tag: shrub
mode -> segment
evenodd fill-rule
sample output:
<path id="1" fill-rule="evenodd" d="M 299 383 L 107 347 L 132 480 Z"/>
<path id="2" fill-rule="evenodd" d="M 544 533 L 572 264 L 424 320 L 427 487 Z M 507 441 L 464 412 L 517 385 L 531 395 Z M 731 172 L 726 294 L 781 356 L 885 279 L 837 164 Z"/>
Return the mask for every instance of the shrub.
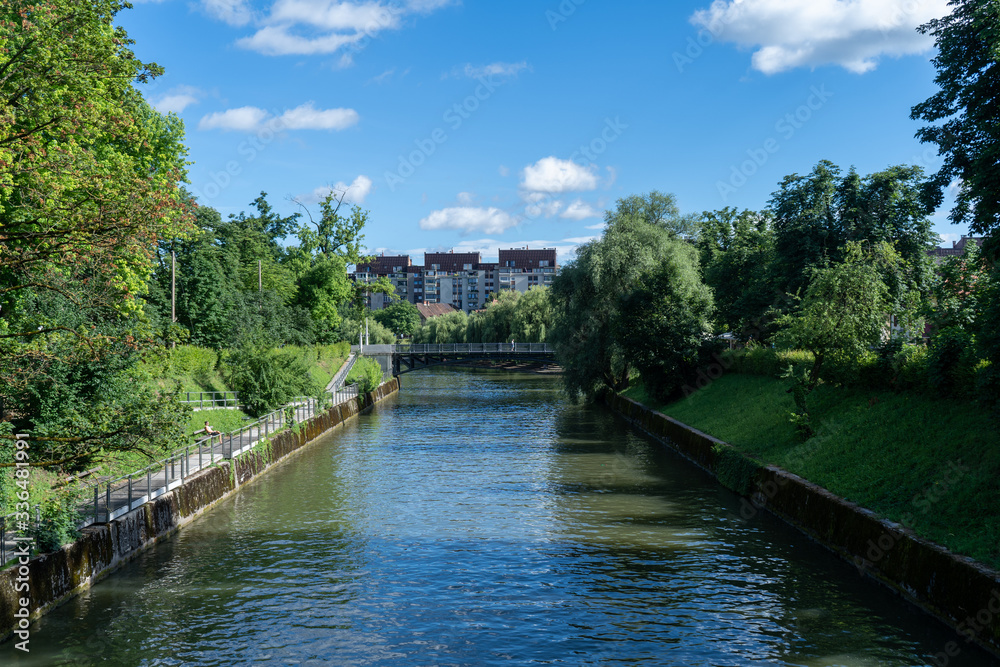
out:
<path id="1" fill-rule="evenodd" d="M 41 523 L 32 527 L 30 534 L 35 538 L 37 547 L 40 553 L 47 553 L 55 551 L 64 545 L 75 540 L 79 535 L 78 525 L 80 518 L 74 498 L 70 495 L 59 497 L 49 497 L 41 505 Z"/>
<path id="2" fill-rule="evenodd" d="M 723 356 L 727 363 L 731 362 L 730 371 L 735 373 L 779 377 L 787 370 L 790 365 L 810 368 L 813 360 L 811 353 L 797 350 L 777 350 L 756 345 L 748 345 L 745 349 L 727 351 Z"/>
<path id="3" fill-rule="evenodd" d="M 300 353 L 294 350 L 282 352 L 257 344 L 249 343 L 229 353 L 226 359 L 227 383 L 238 392 L 247 413 L 255 418 L 287 403 L 296 396 L 316 394 L 320 389 L 312 378 Z"/>
<path id="4" fill-rule="evenodd" d="M 928 371 L 928 379 L 931 389 L 940 396 L 963 397 L 972 396 L 976 386 L 976 366 L 978 362 L 971 334 L 959 327 L 948 327 L 938 332 L 932 340 L 929 348 Z"/>
<path id="5" fill-rule="evenodd" d="M 365 394 L 369 393 L 375 389 L 381 384 L 383 376 L 383 372 L 381 367 L 377 361 L 368 357 L 359 357 L 348 375 L 347 382 L 350 384 L 357 384 L 360 393 Z"/>

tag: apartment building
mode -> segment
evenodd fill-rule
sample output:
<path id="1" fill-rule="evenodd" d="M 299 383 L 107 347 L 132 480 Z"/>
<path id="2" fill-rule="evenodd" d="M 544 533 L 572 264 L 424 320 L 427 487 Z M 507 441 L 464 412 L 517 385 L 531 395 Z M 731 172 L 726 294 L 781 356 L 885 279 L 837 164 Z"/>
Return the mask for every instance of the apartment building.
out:
<path id="1" fill-rule="evenodd" d="M 525 292 L 532 286 L 550 286 L 558 270 L 555 248 L 534 249 L 518 248 L 499 251 L 499 261 L 495 263 L 483 262 L 480 253 L 425 253 L 423 266 L 413 265 L 408 255 L 375 257 L 371 262 L 357 265 L 351 276 L 355 281 L 370 282 L 380 277 L 388 277 L 394 284 L 397 296 L 413 303 L 448 304 L 467 313 L 485 307 L 491 294 L 502 289 Z M 369 298 L 369 308 L 381 309 L 391 301 L 381 294 L 371 294 Z"/>

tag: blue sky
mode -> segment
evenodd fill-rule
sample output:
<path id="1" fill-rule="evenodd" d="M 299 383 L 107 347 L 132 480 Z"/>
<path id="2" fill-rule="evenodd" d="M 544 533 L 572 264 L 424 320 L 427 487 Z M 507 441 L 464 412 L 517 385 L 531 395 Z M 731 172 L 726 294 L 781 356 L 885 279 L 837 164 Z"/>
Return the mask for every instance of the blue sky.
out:
<path id="1" fill-rule="evenodd" d="M 934 93 L 933 42 L 913 28 L 947 11 L 946 0 L 716 0 L 605 2 L 594 0 L 505 1 L 391 0 L 352 3 L 323 0 L 138 0 L 117 19 L 135 41 L 138 57 L 165 66 L 166 74 L 143 90 L 158 110 L 176 112 L 185 120 L 192 191 L 225 216 L 245 210 L 262 189 L 280 212 L 299 210 L 293 198 L 312 208 L 328 188 L 348 189 L 347 198 L 371 212 L 365 241 L 372 252 L 420 254 L 428 250 L 480 251 L 495 259 L 498 247 L 556 247 L 564 263 L 577 245 L 601 233 L 602 212 L 620 197 L 655 189 L 675 194 L 683 213 L 724 207 L 763 209 L 784 175 L 809 172 L 821 158 L 866 174 L 900 163 L 919 164 L 932 173 L 941 164 L 934 148 L 913 138 L 919 124 L 909 119 L 910 108 Z M 968 230 L 948 223 L 944 209 L 934 216 L 936 231 L 950 241 Z"/>

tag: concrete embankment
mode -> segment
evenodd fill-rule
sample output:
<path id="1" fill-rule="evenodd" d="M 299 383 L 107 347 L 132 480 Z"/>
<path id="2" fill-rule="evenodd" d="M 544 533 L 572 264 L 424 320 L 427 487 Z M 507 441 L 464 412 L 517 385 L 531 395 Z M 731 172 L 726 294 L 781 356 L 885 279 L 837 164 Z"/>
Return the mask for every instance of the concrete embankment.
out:
<path id="1" fill-rule="evenodd" d="M 740 515 L 749 520 L 762 509 L 772 513 L 816 540 L 856 567 L 861 575 L 872 577 L 956 630 L 955 640 L 942 648 L 940 656 L 946 660 L 959 654 L 966 644 L 975 643 L 1000 656 L 1000 573 L 970 559 L 952 553 L 941 546 L 919 537 L 906 527 L 880 518 L 872 512 L 778 467 L 761 465 L 723 442 L 627 398 L 613 395 L 604 399 L 610 407 L 631 422 L 712 474 L 727 487 L 744 497 Z"/>
<path id="2" fill-rule="evenodd" d="M 342 424 L 398 390 L 398 379 L 392 379 L 370 394 L 334 407 L 302 424 L 295 430 L 286 430 L 272 437 L 269 443 L 190 477 L 181 486 L 110 522 L 86 527 L 77 541 L 55 552 L 34 557 L 26 564 L 19 564 L 0 572 L 0 637 L 6 639 L 33 620 L 109 575 L 142 551 L 200 516 L 205 510 L 234 493 L 239 487 L 265 471 L 272 465 L 332 429 Z"/>

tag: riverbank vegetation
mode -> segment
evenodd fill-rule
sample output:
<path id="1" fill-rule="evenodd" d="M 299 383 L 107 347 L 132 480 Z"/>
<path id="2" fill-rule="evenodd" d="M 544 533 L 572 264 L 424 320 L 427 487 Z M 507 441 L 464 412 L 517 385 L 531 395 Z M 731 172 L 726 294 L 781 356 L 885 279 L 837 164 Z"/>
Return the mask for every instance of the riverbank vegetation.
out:
<path id="1" fill-rule="evenodd" d="M 937 396 L 928 391 L 899 391 L 883 386 L 821 384 L 811 398 L 816 433 L 804 441 L 787 415 L 794 410 L 794 399 L 788 391 L 788 382 L 779 376 L 781 364 L 773 350 L 759 350 L 755 364 L 739 364 L 738 356 L 728 372 L 689 396 L 672 402 L 661 402 L 637 385 L 624 394 L 691 426 L 726 441 L 745 454 L 761 462 L 780 466 L 945 546 L 1000 569 L 1000 497 L 996 493 L 996 481 L 1000 476 L 1000 439 L 995 420 L 972 401 Z M 761 362 L 761 352 L 774 360 Z"/>
<path id="2" fill-rule="evenodd" d="M 895 165 L 867 176 L 822 159 L 808 174 L 785 176 L 762 211 L 723 209 L 694 217 L 648 214 L 655 200 L 673 201 L 660 193 L 620 200 L 606 215 L 604 236 L 579 248 L 578 258 L 557 277 L 552 288 L 558 333 L 554 338 L 570 395 L 588 396 L 619 391 L 732 444 L 753 458 L 784 467 L 956 551 L 1000 567 L 1000 501 L 995 491 L 1000 471 L 1000 211 L 995 185 L 997 141 L 987 122 L 996 87 L 994 61 L 996 34 L 982 27 L 1000 19 L 997 7 L 975 0 L 956 0 L 952 14 L 921 28 L 937 38 L 938 93 L 912 109 L 912 117 L 929 122 L 917 136 L 937 145 L 945 160 L 941 171 L 928 177 L 919 166 Z M 960 191 L 950 217 L 983 237 L 966 239 L 962 253 L 940 258 L 930 218 L 953 181 Z M 635 232 L 644 225 L 657 227 L 661 236 L 698 251 L 695 272 L 684 271 L 679 252 Z M 674 267 L 663 282 L 664 265 Z"/>

